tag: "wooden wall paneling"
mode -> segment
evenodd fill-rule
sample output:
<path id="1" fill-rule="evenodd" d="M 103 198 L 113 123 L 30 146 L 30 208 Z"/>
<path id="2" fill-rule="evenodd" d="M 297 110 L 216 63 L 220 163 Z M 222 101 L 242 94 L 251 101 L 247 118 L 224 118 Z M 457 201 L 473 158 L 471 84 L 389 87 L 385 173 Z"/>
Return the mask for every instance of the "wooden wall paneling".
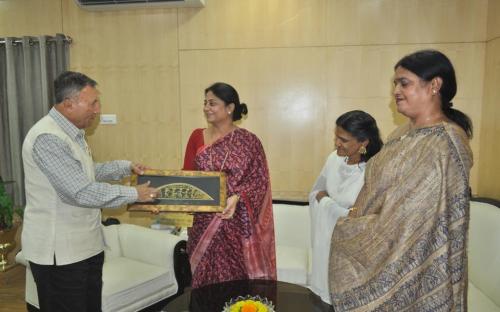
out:
<path id="1" fill-rule="evenodd" d="M 327 2 L 327 13 L 328 45 L 388 44 L 417 43 L 472 42 L 486 40 L 486 24 L 488 0 L 471 1 L 467 0 L 443 0 L 439 1 L 427 0 L 412 0 L 406 1 L 390 0 L 368 1 L 332 0 Z"/>
<path id="2" fill-rule="evenodd" d="M 384 140 L 397 126 L 406 122 L 406 118 L 396 112 L 392 94 L 393 66 L 402 56 L 415 50 L 415 48 L 395 45 L 386 46 L 357 46 L 335 47 L 329 48 L 328 65 L 329 85 L 328 89 L 329 119 L 333 123 L 339 115 L 351 110 L 358 109 L 364 110 L 372 115 L 376 119 Z"/>
<path id="3" fill-rule="evenodd" d="M 181 106 L 183 130 L 182 141 L 184 147 L 192 130 L 206 125 L 202 112 L 203 90 L 214 81 L 222 81 L 232 84 L 240 94 L 240 99 L 248 105 L 249 111 L 248 118 L 242 122 L 241 126 L 257 134 L 264 145 L 270 167 L 274 197 L 305 199 L 324 161 L 324 147 L 323 143 L 324 131 L 325 87 L 326 75 L 324 69 L 326 50 L 321 48 L 283 48 L 281 49 L 246 49 L 181 51 Z"/>
<path id="4" fill-rule="evenodd" d="M 27 35 L 54 35 L 57 33 L 61 33 L 63 29 L 62 22 L 61 0 L 24 0 L 20 1 L 0 1 L 0 37 L 14 36 L 17 37 Z"/>
<path id="5" fill-rule="evenodd" d="M 498 176 L 500 172 L 500 163 L 497 158 L 500 153 L 500 146 L 497 139 L 500 135 L 500 105 L 497 104 L 500 97 L 500 90 L 498 86 L 500 85 L 500 39 L 496 39 L 489 42 L 486 47 L 486 51 L 484 95 L 482 114 L 482 122 L 480 127 L 476 127 L 476 132 L 480 130 L 481 134 L 480 154 L 475 165 L 479 167 L 479 182 L 478 195 L 500 199 L 500 184 Z"/>
<path id="6" fill-rule="evenodd" d="M 456 67 L 459 86 L 455 106 L 471 116 L 475 126 L 475 136 L 471 143 L 476 161 L 472 171 L 471 184 L 480 193 L 492 194 L 492 161 L 497 153 L 495 147 L 497 110 L 495 104 L 498 81 L 495 53 L 499 52 L 495 39 L 500 31 L 498 24 L 499 0 L 417 0 L 403 1 L 301 0 L 254 1 L 210 0 L 205 8 L 189 9 L 149 9 L 91 12 L 78 8 L 73 0 L 28 0 L 22 1 L 0 1 L 0 28 L 2 35 L 18 35 L 63 32 L 75 38 L 71 48 L 71 68 L 88 74 L 99 82 L 103 113 L 117 114 L 119 124 L 112 126 L 100 126 L 88 136 L 96 160 L 126 158 L 144 162 L 158 168 L 177 168 L 181 166 L 187 139 L 193 128 L 206 126 L 202 111 L 203 91 L 211 82 L 224 81 L 233 84 L 249 107 L 249 117 L 240 125 L 256 133 L 261 139 L 267 152 L 275 197 L 304 199 L 333 145 L 334 120 L 344 112 L 354 109 L 365 109 L 376 118 L 384 137 L 405 120 L 395 109 L 392 93 L 393 66 L 403 55 L 422 48 L 438 48 L 449 56 Z M 109 214 L 125 216 L 135 223 L 148 225 L 151 215 L 127 214 L 122 208 Z M 488 61 L 485 61 L 486 39 L 491 40 L 488 44 Z"/>
<path id="7" fill-rule="evenodd" d="M 102 113 L 117 114 L 118 123 L 114 125 L 99 125 L 95 131 L 89 133 L 88 138 L 95 160 L 102 161 L 117 159 L 126 159 L 144 163 L 154 168 L 176 169 L 181 167 L 181 157 L 179 105 L 179 73 L 177 35 L 177 9 L 142 9 L 96 12 L 82 10 L 71 0 L 63 0 L 64 24 L 65 33 L 73 37 L 74 41 L 71 51 L 71 68 L 85 73 L 97 80 L 101 91 Z M 106 209 L 103 215 L 119 217 L 122 222 L 149 225 L 155 216 L 145 213 L 129 213 L 123 208 L 112 210 Z"/>
<path id="8" fill-rule="evenodd" d="M 487 40 L 491 40 L 500 37 L 500 0 L 489 0 L 487 8 L 488 8 L 487 27 Z"/>
<path id="9" fill-rule="evenodd" d="M 475 125 L 479 125 L 481 121 L 481 111 L 483 76 L 484 60 L 484 43 L 465 44 L 406 45 L 361 46 L 331 47 L 328 51 L 328 102 L 327 114 L 328 126 L 328 131 L 333 131 L 336 118 L 341 114 L 354 109 L 362 109 L 373 115 L 376 119 L 384 139 L 398 126 L 406 122 L 406 118 L 397 112 L 392 95 L 393 68 L 395 63 L 406 54 L 425 48 L 431 48 L 440 50 L 450 58 L 457 72 L 458 92 L 454 102 L 456 107 L 469 115 Z M 480 132 L 476 130 L 471 146 L 475 156 L 479 155 Z M 478 167 L 474 166 L 471 173 L 471 184 L 473 189 L 477 189 Z"/>
<path id="10" fill-rule="evenodd" d="M 268 47 L 320 46 L 326 44 L 326 3 L 330 0 L 277 0 L 273 1 L 261 0 L 244 1 L 224 0 L 211 0 L 206 3 L 206 8 L 188 9 L 179 9 L 179 35 L 180 49 L 211 49 L 234 48 Z"/>
<path id="11" fill-rule="evenodd" d="M 471 141 L 471 146 L 475 161 L 471 171 L 470 184 L 473 190 L 473 194 L 477 194 L 479 178 L 479 170 L 478 161 L 482 155 L 479 147 L 481 140 L 482 132 L 480 131 L 482 120 L 483 87 L 484 81 L 485 55 L 485 42 L 478 43 L 450 44 L 437 45 L 436 47 L 445 53 L 451 60 L 455 68 L 457 78 L 458 90 L 453 102 L 455 107 L 465 113 L 471 118 L 474 128 L 474 135 Z"/>
<path id="12" fill-rule="evenodd" d="M 176 10 L 165 9 L 94 12 L 83 11 L 70 0 L 66 0 L 64 8 L 66 32 L 76 39 L 72 49 L 72 68 L 87 73 L 95 78 L 99 83 L 102 94 L 102 113 L 117 113 L 118 125 L 100 126 L 89 138 L 96 159 L 101 160 L 129 157 L 133 160 L 144 162 L 156 168 L 180 168 L 180 132 L 178 82 L 178 62 L 176 16 Z"/>

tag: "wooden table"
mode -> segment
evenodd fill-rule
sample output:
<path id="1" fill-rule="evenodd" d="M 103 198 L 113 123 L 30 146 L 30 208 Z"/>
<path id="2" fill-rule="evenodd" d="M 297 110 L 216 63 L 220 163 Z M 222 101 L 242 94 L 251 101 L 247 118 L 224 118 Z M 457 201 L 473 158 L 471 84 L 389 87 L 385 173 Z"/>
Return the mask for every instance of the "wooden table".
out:
<path id="1" fill-rule="evenodd" d="M 215 284 L 192 290 L 188 290 L 182 295 L 170 302 L 162 311 L 173 312 L 221 312 L 226 302 L 233 298 L 247 295 L 265 297 L 273 302 L 276 312 L 291 312 L 295 311 L 306 312 L 332 312 L 333 308 L 321 301 L 321 299 L 306 288 L 298 285 L 279 281 L 251 280 L 243 280 L 241 281 L 233 281 Z"/>

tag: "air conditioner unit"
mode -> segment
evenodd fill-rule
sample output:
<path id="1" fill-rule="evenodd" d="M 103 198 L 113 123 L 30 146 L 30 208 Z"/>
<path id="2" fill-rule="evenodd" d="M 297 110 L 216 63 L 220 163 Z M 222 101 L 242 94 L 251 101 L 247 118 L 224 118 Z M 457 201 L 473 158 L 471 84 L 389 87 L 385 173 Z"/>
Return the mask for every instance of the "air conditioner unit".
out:
<path id="1" fill-rule="evenodd" d="M 73 0 L 82 8 L 88 10 L 115 10 L 120 9 L 143 8 L 149 8 L 160 7 L 167 8 L 190 7 L 201 7 L 205 6 L 205 0 Z"/>

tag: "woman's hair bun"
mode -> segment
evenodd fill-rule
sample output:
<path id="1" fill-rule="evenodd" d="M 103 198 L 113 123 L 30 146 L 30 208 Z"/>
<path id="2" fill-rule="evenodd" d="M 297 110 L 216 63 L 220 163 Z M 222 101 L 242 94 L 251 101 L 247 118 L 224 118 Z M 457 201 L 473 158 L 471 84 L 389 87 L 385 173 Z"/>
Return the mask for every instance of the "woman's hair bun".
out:
<path id="1" fill-rule="evenodd" d="M 248 109 L 246 104 L 245 103 L 241 103 L 240 105 L 241 109 L 241 114 L 243 115 L 247 115 L 248 113 Z"/>

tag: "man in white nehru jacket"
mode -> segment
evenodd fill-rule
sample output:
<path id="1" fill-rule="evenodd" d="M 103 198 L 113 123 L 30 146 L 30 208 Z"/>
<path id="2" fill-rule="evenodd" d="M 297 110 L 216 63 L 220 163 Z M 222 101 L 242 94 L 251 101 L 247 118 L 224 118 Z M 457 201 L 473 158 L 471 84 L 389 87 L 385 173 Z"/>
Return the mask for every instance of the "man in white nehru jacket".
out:
<path id="1" fill-rule="evenodd" d="M 101 208 L 118 207 L 128 203 L 153 201 L 158 192 L 147 183 L 134 187 L 107 184 L 99 181 L 118 180 L 133 173 L 141 174 L 146 167 L 142 165 L 122 160 L 103 163 L 94 163 L 85 139 L 84 129 L 90 126 L 100 111 L 99 93 L 95 81 L 83 74 L 67 71 L 58 76 L 54 83 L 56 103 L 47 115 L 40 120 L 30 129 L 23 143 L 22 153 L 25 175 L 26 203 L 22 236 L 23 254 L 28 261 L 36 284 L 41 311 L 101 311 L 102 271 L 104 256 L 104 244 L 101 226 Z"/>

